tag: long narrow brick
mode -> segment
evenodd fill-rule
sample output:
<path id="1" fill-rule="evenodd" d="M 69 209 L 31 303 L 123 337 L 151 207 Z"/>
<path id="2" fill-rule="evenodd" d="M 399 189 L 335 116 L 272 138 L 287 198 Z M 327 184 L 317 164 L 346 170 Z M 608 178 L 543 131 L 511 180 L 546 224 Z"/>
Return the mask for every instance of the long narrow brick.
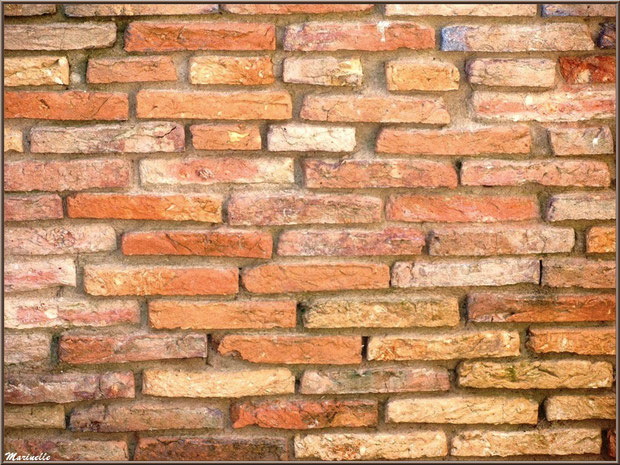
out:
<path id="1" fill-rule="evenodd" d="M 616 253 L 616 231 L 615 227 L 595 226 L 588 230 L 586 238 L 586 249 L 587 253 Z"/>
<path id="2" fill-rule="evenodd" d="M 385 4 L 385 14 L 388 16 L 467 16 L 490 17 L 531 16 L 536 16 L 537 12 L 536 5 L 519 4 L 429 4 Z"/>
<path id="3" fill-rule="evenodd" d="M 8 438 L 4 445 L 18 456 L 28 456 L 33 457 L 46 456 L 53 461 L 101 461 L 105 462 L 129 460 L 128 446 L 126 440 L 96 440 L 69 438 L 65 436 L 47 436 L 43 437 Z"/>
<path id="4" fill-rule="evenodd" d="M 261 4 L 248 3 L 244 4 L 224 4 L 221 8 L 230 13 L 244 15 L 277 15 L 300 14 L 319 14 L 342 13 L 367 12 L 373 9 L 375 5 L 369 4 L 307 4 L 281 3 Z"/>
<path id="5" fill-rule="evenodd" d="M 36 3 L 28 3 L 24 4 L 8 4 L 4 6 L 4 15 L 12 17 L 13 16 L 36 16 L 52 14 L 56 13 L 56 5 L 52 4 Z"/>
<path id="6" fill-rule="evenodd" d="M 69 63 L 66 57 L 46 56 L 34 56 L 32 57 L 6 57 L 4 63 L 4 83 L 6 87 L 23 86 L 60 85 L 69 85 Z"/>
<path id="7" fill-rule="evenodd" d="M 117 250 L 116 232 L 110 225 L 67 225 L 34 228 L 16 227 L 5 229 L 4 242 L 5 252 L 12 255 L 43 255 L 89 253 Z"/>
<path id="8" fill-rule="evenodd" d="M 3 409 L 4 411 L 4 426 L 7 428 L 42 428 L 65 429 L 65 415 L 63 406 L 59 405 L 45 406 L 17 406 L 5 405 Z"/>
<path id="9" fill-rule="evenodd" d="M 515 87 L 528 87 L 549 88 L 554 87 L 556 76 L 556 61 L 542 58 L 520 58 L 516 59 L 510 58 L 479 58 L 467 62 L 466 67 L 469 82 L 473 84 L 488 86 Z"/>
<path id="10" fill-rule="evenodd" d="M 615 17 L 616 13 L 616 7 L 612 4 L 547 4 L 542 6 L 542 15 L 548 17 L 556 16 L 571 17 L 575 16 L 592 17 Z"/>
<path id="11" fill-rule="evenodd" d="M 316 85 L 325 86 L 361 86 L 363 78 L 363 70 L 361 60 L 357 58 L 346 58 L 326 57 L 324 58 L 286 57 L 283 62 L 282 80 L 287 83 Z"/>
<path id="12" fill-rule="evenodd" d="M 275 80 L 273 70 L 273 63 L 271 57 L 267 56 L 248 57 L 228 56 L 199 56 L 190 59 L 189 66 L 189 79 L 192 84 L 213 85 L 234 85 L 255 86 L 273 84 Z"/>
<path id="13" fill-rule="evenodd" d="M 32 368 L 43 369 L 49 369 L 51 364 L 51 354 L 52 338 L 51 334 L 36 332 L 10 332 L 4 334 L 4 362 L 9 368 L 28 369 Z"/>
<path id="14" fill-rule="evenodd" d="M 12 195 L 5 195 L 4 200 L 4 217 L 5 221 L 31 221 L 53 219 L 59 219 L 63 217 L 62 198 L 56 194 L 43 194 L 39 195 L 30 195 L 26 196 Z"/>
<path id="15" fill-rule="evenodd" d="M 531 328 L 529 332 L 528 347 L 533 351 L 539 353 L 572 353 L 582 355 L 615 355 L 616 338 L 614 328 Z"/>
<path id="16" fill-rule="evenodd" d="M 95 84 L 142 82 L 177 81 L 177 72 L 172 58 L 167 56 L 154 56 L 149 57 L 109 58 L 92 58 L 88 60 L 88 64 L 86 76 L 88 82 Z"/>
<path id="17" fill-rule="evenodd" d="M 569 155 L 591 155 L 612 154 L 614 151 L 614 146 L 612 134 L 608 126 L 599 126 L 597 127 L 575 128 L 563 128 L 557 127 L 548 129 L 549 139 L 553 153 L 560 156 Z"/>
<path id="18" fill-rule="evenodd" d="M 418 60 L 402 59 L 386 62 L 385 67 L 386 81 L 388 90 L 395 91 L 444 91 L 457 90 L 459 86 L 460 73 L 455 65 L 449 62 L 434 60 Z"/>
<path id="19" fill-rule="evenodd" d="M 568 257 L 566 258 L 554 258 L 544 259 L 542 263 L 542 279 L 541 284 L 545 286 L 556 287 L 576 287 L 600 289 L 601 288 L 607 288 L 614 289 L 616 285 L 615 274 L 616 270 L 615 261 L 609 260 L 592 260 L 584 258 L 574 257 Z"/>
<path id="20" fill-rule="evenodd" d="M 262 146 L 261 136 L 257 125 L 249 124 L 202 124 L 189 126 L 192 136 L 192 141 L 194 148 L 202 150 L 260 150 Z"/>
<path id="21" fill-rule="evenodd" d="M 616 60 L 614 56 L 590 56 L 588 57 L 560 57 L 559 61 L 561 73 L 565 80 L 569 84 L 591 84 L 616 83 Z"/>
<path id="22" fill-rule="evenodd" d="M 126 4 L 100 3 L 98 4 L 69 4 L 64 6 L 64 11 L 67 16 L 72 17 L 107 16 L 131 16 L 154 15 L 202 15 L 217 12 L 218 8 L 217 4 L 160 4 L 156 3 L 148 4 Z"/>
<path id="23" fill-rule="evenodd" d="M 287 151 L 302 152 L 311 151 L 340 152 L 350 152 L 354 150 L 356 145 L 356 130 L 352 127 L 319 126 L 315 125 L 296 123 L 291 123 L 284 125 L 271 125 L 269 129 L 268 138 L 268 150 L 276 152 Z"/>
<path id="24" fill-rule="evenodd" d="M 90 49 L 111 47 L 116 42 L 116 24 L 112 22 L 98 22 L 96 23 L 72 23 L 14 24 L 6 25 L 4 33 L 4 50 L 73 50 Z"/>
<path id="25" fill-rule="evenodd" d="M 74 259 L 70 258 L 49 258 L 45 260 L 29 261 L 13 261 L 5 263 L 4 276 L 4 281 L 5 291 L 9 293 L 16 292 L 32 291 L 67 286 L 74 287 L 77 285 L 76 268 Z"/>
<path id="26" fill-rule="evenodd" d="M 602 192 L 572 192 L 552 195 L 549 200 L 547 210 L 546 217 L 548 221 L 583 220 L 611 220 L 616 218 L 616 200 L 614 192 L 606 191 Z"/>
<path id="27" fill-rule="evenodd" d="M 547 398 L 544 405 L 546 418 L 551 421 L 572 420 L 601 419 L 607 419 L 614 420 L 616 416 L 616 399 L 614 395 L 554 395 Z"/>

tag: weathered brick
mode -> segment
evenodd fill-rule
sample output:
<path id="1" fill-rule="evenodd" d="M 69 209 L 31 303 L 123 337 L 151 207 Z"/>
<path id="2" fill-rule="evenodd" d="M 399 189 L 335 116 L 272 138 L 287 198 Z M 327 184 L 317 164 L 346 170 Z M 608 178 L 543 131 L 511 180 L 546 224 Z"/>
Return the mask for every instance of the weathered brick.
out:
<path id="1" fill-rule="evenodd" d="M 244 184 L 258 184 L 262 183 L 281 184 L 292 184 L 294 180 L 294 171 L 293 158 L 271 158 L 209 157 L 207 158 L 156 159 L 140 160 L 140 180 L 143 185 L 152 186 L 198 186 L 227 183 Z"/>
<path id="2" fill-rule="evenodd" d="M 283 3 L 259 4 L 248 3 L 250 4 L 225 4 L 221 7 L 226 11 L 230 13 L 248 15 L 264 15 L 297 14 L 326 14 L 332 13 L 365 12 L 374 9 L 374 4 L 305 4 Z"/>
<path id="3" fill-rule="evenodd" d="M 602 295 L 562 294 L 557 295 L 537 294 L 519 294 L 475 293 L 469 295 L 467 307 L 469 320 L 483 322 L 569 322 L 592 321 L 615 321 L 615 296 L 611 294 Z"/>
<path id="4" fill-rule="evenodd" d="M 222 198 L 211 195 L 189 195 L 173 194 L 169 195 L 127 194 L 77 194 L 67 199 L 67 208 L 68 216 L 72 218 L 109 218 L 139 220 L 197 221 L 199 222 L 218 223 L 222 221 Z"/>
<path id="5" fill-rule="evenodd" d="M 423 457 L 441 457 L 447 455 L 447 440 L 443 431 L 417 431 L 413 432 L 363 433 L 316 434 L 295 437 L 295 458 L 317 458 L 321 460 L 388 460 L 411 459 Z"/>
<path id="6" fill-rule="evenodd" d="M 160 4 L 156 3 L 148 4 L 123 4 L 102 3 L 98 4 L 69 4 L 64 7 L 65 14 L 70 17 L 107 16 L 130 16 L 153 15 L 199 15 L 217 12 L 218 8 L 217 4 Z"/>
<path id="7" fill-rule="evenodd" d="M 262 193 L 234 193 L 231 197 L 228 204 L 228 222 L 233 225 L 283 225 L 306 224 L 333 224 L 372 223 L 380 221 L 382 206 L 381 199 L 369 196 L 353 194 L 336 195 L 332 194 L 309 194 L 292 192 L 288 193 Z"/>
<path id="8" fill-rule="evenodd" d="M 587 253 L 616 253 L 616 227 L 596 226 L 589 229 L 586 238 L 586 249 Z"/>
<path id="9" fill-rule="evenodd" d="M 415 255 L 420 254 L 425 244 L 425 236 L 420 230 L 411 228 L 388 227 L 381 230 L 312 230 L 308 231 L 300 230 L 292 230 L 283 232 L 279 237 L 277 254 L 284 256 L 361 256 L 384 255 Z"/>
<path id="10" fill-rule="evenodd" d="M 576 128 L 549 128 L 548 131 L 550 144 L 554 154 L 559 156 L 570 155 L 591 155 L 612 154 L 614 151 L 614 146 L 612 134 L 608 126 L 600 126 L 596 127 Z"/>
<path id="11" fill-rule="evenodd" d="M 12 195 L 5 195 L 4 200 L 4 217 L 5 221 L 30 221 L 52 219 L 59 219 L 63 217 L 62 199 L 57 194 L 43 194 L 41 195 L 24 196 Z"/>
<path id="12" fill-rule="evenodd" d="M 476 16 L 485 17 L 536 16 L 537 12 L 536 5 L 530 4 L 435 4 L 385 4 L 385 14 L 388 16 L 398 15 L 409 16 Z"/>
<path id="13" fill-rule="evenodd" d="M 300 114 L 301 119 L 320 121 L 341 122 L 411 123 L 435 124 L 442 125 L 450 122 L 450 117 L 442 97 L 376 96 L 347 94 L 349 95 L 307 95 L 304 99 Z"/>
<path id="14" fill-rule="evenodd" d="M 616 79 L 616 60 L 614 56 L 590 56 L 588 57 L 560 57 L 559 62 L 562 75 L 567 83 L 572 84 L 609 83 L 615 83 Z"/>
<path id="15" fill-rule="evenodd" d="M 59 405 L 45 406 L 15 406 L 5 405 L 3 409 L 4 411 L 4 424 L 5 428 L 44 428 L 65 429 L 65 415 L 63 406 Z"/>
<path id="16" fill-rule="evenodd" d="M 569 258 L 551 258 L 543 260 L 542 265 L 542 279 L 541 284 L 545 286 L 556 287 L 608 288 L 615 288 L 615 273 L 616 269 L 615 265 L 615 261 L 608 261 L 571 257 Z"/>
<path id="17" fill-rule="evenodd" d="M 275 25 L 266 23 L 205 22 L 131 22 L 125 31 L 124 42 L 125 52 L 150 52 L 196 50 L 274 50 L 276 45 L 275 32 Z"/>
<path id="18" fill-rule="evenodd" d="M 389 267 L 383 264 L 361 263 L 350 262 L 337 264 L 318 263 L 304 264 L 305 263 L 280 265 L 274 264 L 262 265 L 252 268 L 245 268 L 241 276 L 243 285 L 249 292 L 262 294 L 269 293 L 307 292 L 364 289 L 381 289 L 389 287 Z"/>
<path id="19" fill-rule="evenodd" d="M 547 17 L 554 16 L 587 16 L 585 17 L 594 16 L 615 17 L 616 13 L 616 7 L 612 4 L 575 4 L 547 4 L 542 6 L 542 15 Z"/>
<path id="20" fill-rule="evenodd" d="M 5 443 L 5 447 L 19 456 L 38 456 L 43 454 L 53 461 L 125 461 L 129 460 L 128 446 L 125 440 L 95 440 L 68 438 L 66 436 L 53 437 L 46 436 L 33 438 L 8 438 Z"/>
<path id="21" fill-rule="evenodd" d="M 50 85 L 69 85 L 69 63 L 66 57 L 46 56 L 35 56 L 31 57 L 7 57 L 4 61 L 4 86 L 27 86 Z"/>
<path id="22" fill-rule="evenodd" d="M 579 192 L 556 194 L 551 197 L 548 203 L 546 218 L 549 221 L 580 220 L 610 220 L 616 218 L 616 207 L 615 192 Z"/>
<path id="23" fill-rule="evenodd" d="M 227 267 L 216 268 L 202 267 L 170 267 L 160 266 L 124 267 L 117 265 L 86 265 L 84 269 L 84 288 L 86 293 L 93 295 L 221 295 L 237 294 L 238 290 L 238 269 Z"/>
<path id="24" fill-rule="evenodd" d="M 133 232 L 125 233 L 122 237 L 122 250 L 124 255 L 189 255 L 258 258 L 270 258 L 272 250 L 272 237 L 268 232 L 251 231 L 213 230 L 211 231 L 171 231 Z"/>
<path id="25" fill-rule="evenodd" d="M 382 153 L 406 154 L 411 155 L 460 155 L 505 154 L 526 154 L 530 152 L 531 139 L 529 127 L 522 125 L 513 125 L 511 126 L 490 126 L 484 127 L 432 130 L 389 128 L 384 129 L 380 132 L 376 145 L 376 151 Z"/>
<path id="26" fill-rule="evenodd" d="M 189 64 L 189 79 L 192 84 L 231 85 L 241 85 L 252 86 L 272 84 L 274 82 L 273 63 L 270 56 L 249 57 L 223 56 L 200 56 L 191 58 Z"/>
<path id="27" fill-rule="evenodd" d="M 52 338 L 51 334 L 35 332 L 27 333 L 22 332 L 14 333 L 13 332 L 4 334 L 4 363 L 7 365 L 18 365 L 20 370 L 26 368 L 40 368 L 49 369 L 51 360 L 51 352 Z"/>
<path id="28" fill-rule="evenodd" d="M 602 439 L 600 430 L 592 428 L 585 429 L 569 428 L 541 429 L 526 431 L 468 431 L 460 433 L 452 439 L 451 455 L 459 457 L 464 456 L 500 457 L 526 455 L 553 455 L 557 456 L 587 454 L 600 454 Z"/>
<path id="29" fill-rule="evenodd" d="M 12 374 L 7 376 L 5 387 L 5 402 L 12 404 L 33 404 L 46 402 L 61 403 L 67 403 L 79 401 L 122 398 L 134 398 L 134 376 L 132 372 L 104 372 L 102 373 L 71 373 L 49 374 Z"/>
<path id="30" fill-rule="evenodd" d="M 4 281 L 5 291 L 9 293 L 16 292 L 32 291 L 65 286 L 75 287 L 77 284 L 76 279 L 76 268 L 74 259 L 70 258 L 47 258 L 49 259 L 34 261 L 13 261 L 5 263 L 4 276 Z"/>
<path id="31" fill-rule="evenodd" d="M 143 387 L 142 392 L 146 395 L 165 397 L 214 397 L 233 398 L 251 396 L 286 394 L 292 394 L 295 390 L 295 377 L 288 369 L 282 368 L 272 368 L 274 369 L 228 370 L 182 371 L 177 370 L 145 369 L 143 373 Z"/>
<path id="32" fill-rule="evenodd" d="M 216 329 L 266 329 L 282 327 L 294 328 L 296 324 L 296 302 L 292 300 L 232 301 L 225 301 L 221 302 L 197 301 L 151 300 L 148 305 L 150 326 L 159 329 Z"/>
<path id="33" fill-rule="evenodd" d="M 103 333 L 95 335 L 91 334 L 70 333 L 62 335 L 59 341 L 58 353 L 60 362 L 72 364 L 87 364 L 120 363 L 154 360 L 198 358 L 207 359 L 207 340 L 205 334 L 152 334 L 135 332 L 130 334 L 120 333 Z"/>
<path id="34" fill-rule="evenodd" d="M 92 58 L 88 60 L 88 64 L 86 76 L 88 82 L 95 84 L 142 82 L 177 81 L 177 72 L 172 58 L 168 56 L 153 56 L 148 57 L 108 58 Z"/>
<path id="35" fill-rule="evenodd" d="M 460 76 L 459 72 L 455 65 L 449 62 L 433 60 L 420 60 L 402 59 L 400 60 L 390 61 L 385 64 L 386 80 L 388 89 L 394 91 L 409 91 L 413 90 L 426 91 L 446 91 L 458 89 Z"/>
<path id="36" fill-rule="evenodd" d="M 517 397 L 465 395 L 452 395 L 444 397 L 402 398 L 388 400 L 386 407 L 386 423 L 438 423 L 461 424 L 538 424 L 538 402 L 524 397 Z"/>
<path id="37" fill-rule="evenodd" d="M 435 32 L 433 28 L 425 25 L 410 22 L 390 21 L 375 22 L 314 22 L 291 25 L 286 28 L 283 41 L 283 48 L 287 51 L 326 51 L 349 50 L 372 51 L 391 51 L 403 48 L 414 50 L 430 49 L 435 47 Z"/>
<path id="38" fill-rule="evenodd" d="M 271 125 L 269 129 L 268 138 L 268 151 L 303 151 L 350 152 L 354 150 L 356 145 L 356 130 L 352 127 L 319 126 L 300 123 L 291 123 L 284 125 Z"/>
<path id="39" fill-rule="evenodd" d="M 606 23 L 601 25 L 602 27 L 598 39 L 597 44 L 600 48 L 605 49 L 616 49 L 616 23 Z"/>
<path id="40" fill-rule="evenodd" d="M 56 5 L 52 4 L 44 4 L 34 3 L 18 4 L 10 4 L 4 5 L 4 16 L 37 16 L 41 15 L 54 14 L 56 11 Z"/>
<path id="41" fill-rule="evenodd" d="M 554 87 L 556 74 L 556 61 L 554 60 L 539 58 L 526 58 L 522 59 L 504 58 L 479 58 L 467 62 L 466 66 L 466 70 L 470 83 L 479 85 L 490 86 L 515 87 L 536 87 L 547 88 Z"/>
<path id="42" fill-rule="evenodd" d="M 147 90 L 140 90 L 136 96 L 136 113 L 139 118 L 172 118 L 195 119 L 240 120 L 253 120 L 260 119 L 277 120 L 288 119 L 292 117 L 292 104 L 290 95 L 287 91 L 226 92 Z"/>
<path id="43" fill-rule="evenodd" d="M 69 224 L 57 226 L 32 228 L 14 227 L 5 229 L 4 242 L 5 252 L 12 255 L 43 255 L 89 253 L 116 250 L 116 233 L 113 227 L 106 225 L 74 225 Z"/>
<path id="44" fill-rule="evenodd" d="M 202 124 L 189 126 L 192 136 L 192 141 L 194 148 L 204 150 L 261 150 L 262 144 L 258 125 L 244 124 Z"/>
<path id="45" fill-rule="evenodd" d="M 116 34 L 117 28 L 114 22 L 94 22 L 92 23 L 76 23 L 12 24 L 5 26 L 4 35 L 4 50 L 74 50 L 112 47 L 116 40 Z"/>
<path id="46" fill-rule="evenodd" d="M 477 388 L 536 389 L 588 389 L 610 387 L 613 380 L 613 368 L 611 364 L 606 362 L 593 362 L 582 360 L 570 360 L 527 360 L 511 362 L 462 362 L 457 369 L 459 385 L 463 387 Z"/>
<path id="47" fill-rule="evenodd" d="M 572 420 L 599 419 L 606 419 L 615 420 L 616 413 L 616 399 L 614 395 L 554 395 L 547 398 L 544 405 L 546 418 L 551 421 Z"/>
<path id="48" fill-rule="evenodd" d="M 305 159 L 303 163 L 306 186 L 310 188 L 380 188 L 403 187 L 426 187 L 435 188 L 442 187 L 455 188 L 458 183 L 458 177 L 452 163 L 418 159 L 345 159 L 333 160 Z"/>
<path id="49" fill-rule="evenodd" d="M 616 458 L 616 430 L 614 429 L 612 430 L 608 430 L 606 436 L 607 445 L 609 457 Z"/>
<path id="50" fill-rule="evenodd" d="M 614 328 L 530 328 L 529 333 L 528 347 L 533 351 L 540 353 L 560 353 L 565 352 L 583 355 L 615 355 L 615 349 L 616 341 Z"/>
<path id="51" fill-rule="evenodd" d="M 42 92 L 22 91 L 4 92 L 4 104 L 5 118 L 12 119 L 16 118 L 27 119 L 62 120 L 127 120 L 129 111 L 128 97 L 126 93 L 113 92 L 115 93 L 80 91 L 73 91 L 60 92 Z"/>
<path id="52" fill-rule="evenodd" d="M 534 25 L 516 24 L 484 25 L 461 25 L 444 27 L 441 31 L 441 50 L 446 51 L 513 52 L 554 51 L 591 50 L 595 47 L 587 26 L 580 23 L 547 23 Z"/>
<path id="53" fill-rule="evenodd" d="M 247 401 L 235 403 L 231 407 L 231 419 L 233 428 L 241 428 L 254 425 L 264 428 L 275 428 L 300 430 L 321 428 L 340 427 L 356 427 L 375 426 L 378 421 L 378 405 L 376 401 L 370 400 L 322 400 L 289 400 Z"/>
<path id="54" fill-rule="evenodd" d="M 475 260 L 454 260 L 437 262 L 433 261 L 397 262 L 392 267 L 392 286 L 405 288 L 414 287 L 488 286 L 500 286 L 524 283 L 538 284 L 540 272 L 539 260 L 528 258 L 490 258 Z"/>
<path id="55" fill-rule="evenodd" d="M 305 394 L 351 394 L 374 393 L 417 392 L 426 391 L 447 391 L 450 387 L 449 375 L 446 369 L 438 367 L 429 367 L 425 368 L 380 366 L 382 367 L 329 370 L 318 371 L 310 370 L 304 371 L 301 378 L 300 393 Z"/>
<path id="56" fill-rule="evenodd" d="M 20 152 L 20 153 L 24 151 L 23 144 L 23 136 L 21 130 L 5 126 L 3 134 L 4 134 L 3 152 L 13 151 Z"/>
<path id="57" fill-rule="evenodd" d="M 224 428 L 225 413 L 218 407 L 180 400 L 143 400 L 102 405 L 78 406 L 71 413 L 69 429 L 73 431 L 88 432 L 109 432 L 142 431 L 165 429 L 185 429 Z"/>
<path id="58" fill-rule="evenodd" d="M 363 78 L 363 70 L 361 60 L 356 58 L 338 58 L 334 57 L 316 58 L 299 58 L 289 57 L 284 59 L 283 64 L 282 80 L 289 83 L 304 84 L 327 86 L 361 86 Z"/>

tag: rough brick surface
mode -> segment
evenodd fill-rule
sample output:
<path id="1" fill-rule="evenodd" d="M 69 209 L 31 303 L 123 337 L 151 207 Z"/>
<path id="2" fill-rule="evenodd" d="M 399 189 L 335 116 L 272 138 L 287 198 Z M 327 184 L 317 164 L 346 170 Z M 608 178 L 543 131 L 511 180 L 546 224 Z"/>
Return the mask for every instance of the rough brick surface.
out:
<path id="1" fill-rule="evenodd" d="M 5 50 L 75 50 L 111 47 L 115 42 L 117 27 L 113 22 L 106 22 L 94 23 L 80 23 L 10 24 L 5 27 L 4 44 Z"/>
<path id="2" fill-rule="evenodd" d="M 5 86 L 29 86 L 52 85 L 69 85 L 69 65 L 68 61 L 65 57 L 45 56 L 40 57 L 6 58 L 4 65 L 5 81 Z"/>
<path id="3" fill-rule="evenodd" d="M 466 66 L 466 70 L 468 77 L 470 83 L 478 85 L 508 87 L 533 87 L 548 88 L 553 87 L 556 80 L 556 64 L 554 60 L 530 58 L 521 59 L 499 58 L 479 58 L 467 62 Z"/>
<path id="4" fill-rule="evenodd" d="M 616 231 L 615 227 L 596 226 L 589 229 L 586 240 L 586 249 L 588 253 L 615 253 L 616 249 Z"/>
<path id="5" fill-rule="evenodd" d="M 615 355 L 615 348 L 616 344 L 615 335 L 615 330 L 612 328 L 595 328 L 587 329 L 569 328 L 565 329 L 561 328 L 546 329 L 540 328 L 534 328 L 530 330 L 528 344 L 529 348 L 535 352 L 544 353 L 573 353 L 583 355 Z"/>
<path id="6" fill-rule="evenodd" d="M 270 57 L 233 57 L 217 56 L 215 57 L 195 57 L 190 60 L 189 74 L 190 82 L 194 84 L 229 85 L 237 85 L 254 86 L 270 84 L 274 82 L 273 68 L 273 64 Z"/>
<path id="7" fill-rule="evenodd" d="M 5 195 L 4 204 L 4 215 L 5 221 L 30 221 L 52 219 L 59 219 L 63 217 L 62 200 L 57 194 L 43 194 L 41 195 L 22 196 L 14 195 Z"/>
<path id="8" fill-rule="evenodd" d="M 283 63 L 283 73 L 282 78 L 285 83 L 306 84 L 325 86 L 358 86 L 362 84 L 363 76 L 362 62 L 358 59 L 340 59 L 333 57 L 325 58 L 286 58 Z"/>
<path id="9" fill-rule="evenodd" d="M 211 125 L 201 124 L 190 126 L 193 146 L 197 149 L 206 150 L 261 150 L 261 137 L 258 125 L 246 124 L 229 124 Z"/>
<path id="10" fill-rule="evenodd" d="M 550 144 L 554 154 L 559 156 L 568 155 L 600 155 L 613 153 L 614 149 L 613 139 L 609 127 L 603 126 L 601 127 L 573 128 L 549 128 L 549 136 Z"/>
<path id="11" fill-rule="evenodd" d="M 173 81 L 177 80 L 177 73 L 173 62 L 171 58 L 167 56 L 156 56 L 154 57 L 123 58 L 119 59 L 110 58 L 90 59 L 88 63 L 88 67 L 86 76 L 89 83 L 102 84 L 121 82 L 146 82 Z"/>
<path id="12" fill-rule="evenodd" d="M 597 418 L 606 419 L 615 419 L 616 401 L 615 396 L 611 395 L 555 395 L 546 399 L 545 404 L 545 414 L 548 419 L 553 421 L 562 420 L 577 420 Z"/>

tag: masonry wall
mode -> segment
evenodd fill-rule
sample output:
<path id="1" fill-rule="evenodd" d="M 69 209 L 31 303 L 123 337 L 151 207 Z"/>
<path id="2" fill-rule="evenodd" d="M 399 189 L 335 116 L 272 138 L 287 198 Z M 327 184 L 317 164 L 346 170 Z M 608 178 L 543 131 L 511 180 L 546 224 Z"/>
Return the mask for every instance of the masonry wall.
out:
<path id="1" fill-rule="evenodd" d="M 610 4 L 365 5 L 119 4 L 4 4 L 4 60 L 5 452 L 48 455 L 57 460 L 391 460 L 507 458 L 609 460 L 615 453 L 615 6 Z"/>

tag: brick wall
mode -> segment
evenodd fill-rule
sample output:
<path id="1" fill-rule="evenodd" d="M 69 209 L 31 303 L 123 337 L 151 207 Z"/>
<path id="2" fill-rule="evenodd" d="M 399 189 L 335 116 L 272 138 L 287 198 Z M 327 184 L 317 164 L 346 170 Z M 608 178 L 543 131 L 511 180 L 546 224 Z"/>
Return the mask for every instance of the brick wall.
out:
<path id="1" fill-rule="evenodd" d="M 509 457 L 557 461 L 558 456 L 602 460 L 615 452 L 614 356 L 615 352 L 615 6 L 610 4 L 364 5 L 71 4 L 66 6 L 5 4 L 4 127 L 5 301 L 5 452 L 84 460 L 202 460 L 389 459 Z"/>

